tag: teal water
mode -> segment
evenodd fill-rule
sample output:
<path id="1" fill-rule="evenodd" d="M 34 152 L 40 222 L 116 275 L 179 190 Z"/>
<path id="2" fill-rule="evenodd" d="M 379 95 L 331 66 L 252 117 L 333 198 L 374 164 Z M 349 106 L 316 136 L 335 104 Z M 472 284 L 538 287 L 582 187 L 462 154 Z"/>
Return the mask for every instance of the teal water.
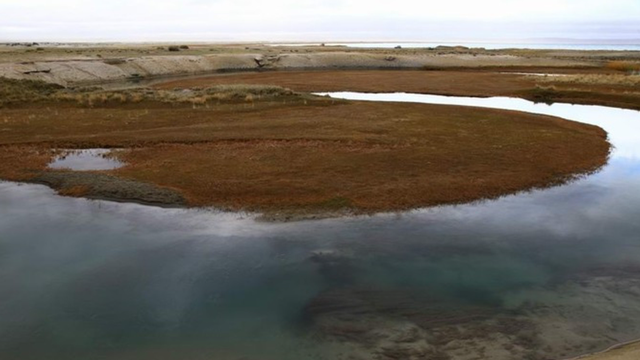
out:
<path id="1" fill-rule="evenodd" d="M 538 105 L 515 99 L 466 99 L 407 94 L 364 94 L 342 93 L 331 96 L 382 101 L 409 101 L 470 104 L 552 114 L 602 126 L 616 147 L 607 166 L 601 171 L 564 186 L 518 194 L 491 201 L 373 216 L 278 224 L 256 222 L 251 215 L 199 210 L 170 209 L 60 197 L 44 186 L 0 182 L 0 359 L 349 359 L 359 339 L 336 341 L 317 328 L 320 319 L 339 317 L 342 322 L 358 324 L 372 316 L 414 321 L 426 330 L 438 325 L 443 313 L 507 315 L 529 302 L 550 306 L 567 294 L 559 284 L 586 284 L 595 276 L 633 278 L 640 273 L 640 144 L 640 112 L 592 106 Z M 640 306 L 640 298 L 627 289 L 609 291 L 606 296 L 627 301 L 605 311 L 594 323 L 614 324 L 623 313 L 633 319 Z M 558 315 L 566 318 L 592 304 L 593 294 L 558 308 Z M 640 335 L 640 317 L 618 329 L 619 337 L 602 340 L 602 344 Z"/>

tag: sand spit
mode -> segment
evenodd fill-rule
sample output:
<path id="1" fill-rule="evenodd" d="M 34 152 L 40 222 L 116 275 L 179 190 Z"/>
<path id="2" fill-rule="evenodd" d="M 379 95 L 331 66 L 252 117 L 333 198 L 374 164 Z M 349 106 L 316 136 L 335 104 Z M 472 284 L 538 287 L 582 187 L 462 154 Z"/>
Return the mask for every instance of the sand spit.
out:
<path id="1" fill-rule="evenodd" d="M 145 56 L 128 58 L 57 60 L 47 60 L 28 62 L 0 64 L 0 77 L 39 80 L 65 85 L 85 84 L 156 77 L 240 71 L 254 71 L 272 69 L 365 69 L 388 68 L 414 69 L 423 68 L 475 68 L 495 66 L 539 66 L 558 67 L 593 66 L 593 63 L 553 58 L 539 58 L 499 54 L 450 54 L 438 55 L 428 54 L 406 55 L 394 55 L 348 52 L 321 52 L 304 54 L 235 54 L 155 56 Z"/>
<path id="2" fill-rule="evenodd" d="M 615 346 L 605 351 L 596 353 L 591 355 L 581 356 L 569 360 L 635 360 L 640 358 L 640 341 L 633 341 L 621 345 Z"/>

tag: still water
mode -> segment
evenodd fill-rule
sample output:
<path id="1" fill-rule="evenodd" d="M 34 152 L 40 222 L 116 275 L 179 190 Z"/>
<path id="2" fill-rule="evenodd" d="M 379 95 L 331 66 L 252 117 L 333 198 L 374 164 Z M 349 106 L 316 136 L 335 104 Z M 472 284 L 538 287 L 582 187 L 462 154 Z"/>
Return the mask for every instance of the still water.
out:
<path id="1" fill-rule="evenodd" d="M 82 149 L 80 150 L 64 150 L 63 153 L 55 157 L 48 167 L 54 169 L 65 169 L 79 171 L 106 170 L 112 170 L 124 166 L 124 163 L 111 156 L 112 150 L 108 149 Z"/>
<path id="2" fill-rule="evenodd" d="M 612 108 L 557 104 L 550 106 L 503 98 L 475 99 L 406 94 L 372 94 L 334 93 L 334 97 L 382 101 L 406 101 L 496 107 L 548 114 L 602 126 L 615 147 L 608 165 L 598 173 L 561 187 L 518 194 L 491 201 L 373 216 L 290 223 L 261 223 L 249 215 L 200 210 L 170 209 L 60 197 L 44 186 L 0 182 L 0 360 L 61 359 L 315 359 L 464 358 L 523 359 L 564 358 L 640 337 L 640 256 L 640 112 Z"/>

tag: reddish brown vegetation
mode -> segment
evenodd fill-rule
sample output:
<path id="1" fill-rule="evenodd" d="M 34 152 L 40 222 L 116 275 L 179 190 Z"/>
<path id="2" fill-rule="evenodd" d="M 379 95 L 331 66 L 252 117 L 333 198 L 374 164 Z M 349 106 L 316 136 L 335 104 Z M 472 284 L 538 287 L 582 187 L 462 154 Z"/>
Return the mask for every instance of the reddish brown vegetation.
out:
<path id="1" fill-rule="evenodd" d="M 594 170 L 606 162 L 609 147 L 603 131 L 597 128 L 550 117 L 496 110 L 416 104 L 358 102 L 338 102 L 291 97 L 278 100 L 194 107 L 183 104 L 136 103 L 112 107 L 79 108 L 71 105 L 46 111 L 47 103 L 2 110 L 6 120 L 0 150 L 0 176 L 5 179 L 28 180 L 30 174 L 43 170 L 52 153 L 33 151 L 38 148 L 98 147 L 133 147 L 133 151 L 120 155 L 129 165 L 113 174 L 178 190 L 185 195 L 190 205 L 256 210 L 266 212 L 298 212 L 321 213 L 346 210 L 365 212 L 398 210 L 447 203 L 457 203 L 498 196 L 533 187 L 552 185 L 565 180 L 574 174 Z M 81 195 L 84 189 L 71 189 L 69 194 Z"/>
<path id="2" fill-rule="evenodd" d="M 160 89 L 189 88 L 195 87 L 228 84 L 265 84 L 283 86 L 296 91 L 315 92 L 349 91 L 368 92 L 406 92 L 472 96 L 491 96 L 506 95 L 532 88 L 535 84 L 534 80 L 515 74 L 501 74 L 491 71 L 438 71 L 404 70 L 393 71 L 387 70 L 372 71 L 360 70 L 358 71 L 280 71 L 257 73 L 219 75 L 164 82 L 154 86 Z"/>
<path id="3" fill-rule="evenodd" d="M 524 76 L 517 73 L 518 69 L 510 68 L 500 68 L 482 70 L 432 71 L 407 70 L 351 71 L 287 71 L 243 74 L 219 75 L 180 80 L 175 80 L 157 84 L 157 88 L 167 89 L 195 87 L 223 84 L 268 84 L 284 86 L 297 91 L 322 92 L 341 91 L 376 92 L 406 92 L 448 95 L 485 97 L 490 96 L 514 96 L 536 101 L 590 104 L 636 109 L 640 109 L 640 93 L 634 84 L 617 84 L 571 83 L 564 81 L 559 77 Z M 520 70 L 529 73 L 593 74 L 610 75 L 613 70 L 604 68 L 573 69 L 525 68 Z M 541 99 L 537 90 L 537 84 L 545 86 L 553 85 L 555 90 L 552 96 Z"/>
<path id="4" fill-rule="evenodd" d="M 18 181 L 26 181 L 32 178 L 45 168 L 52 158 L 53 152 L 44 147 L 36 146 L 10 145 L 0 147 L 0 178 L 5 180 Z"/>

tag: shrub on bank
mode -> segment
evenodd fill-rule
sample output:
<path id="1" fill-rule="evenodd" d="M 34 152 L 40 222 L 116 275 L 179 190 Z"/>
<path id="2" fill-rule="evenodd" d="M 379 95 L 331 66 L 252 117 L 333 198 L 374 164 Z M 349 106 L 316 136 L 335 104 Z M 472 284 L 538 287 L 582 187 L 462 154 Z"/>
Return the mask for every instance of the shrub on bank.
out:
<path id="1" fill-rule="evenodd" d="M 51 84 L 43 81 L 35 80 L 19 80 L 0 77 L 0 108 L 2 105 L 16 102 L 37 101 L 47 97 L 61 89 L 63 89 L 63 86 L 55 84 Z"/>
<path id="2" fill-rule="evenodd" d="M 548 104 L 553 104 L 559 95 L 555 87 L 556 86 L 546 86 L 536 85 L 532 92 L 533 100 L 536 102 L 540 102 Z"/>
<path id="3" fill-rule="evenodd" d="M 103 60 L 104 63 L 110 65 L 115 65 L 124 64 L 126 61 L 123 59 L 114 58 L 112 59 L 107 59 Z"/>

